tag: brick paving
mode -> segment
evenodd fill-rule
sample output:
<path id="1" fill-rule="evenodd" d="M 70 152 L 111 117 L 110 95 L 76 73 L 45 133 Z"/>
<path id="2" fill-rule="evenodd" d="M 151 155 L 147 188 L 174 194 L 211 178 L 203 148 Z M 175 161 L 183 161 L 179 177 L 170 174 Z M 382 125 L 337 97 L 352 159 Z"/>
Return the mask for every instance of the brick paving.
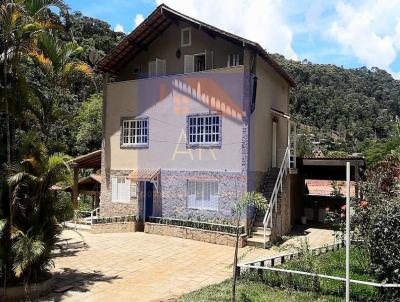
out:
<path id="1" fill-rule="evenodd" d="M 55 266 L 54 271 L 56 282 L 55 291 L 39 301 L 65 301 L 69 302 L 86 301 L 133 301 L 137 302 L 146 301 L 151 302 L 168 300 L 208 285 L 221 282 L 231 276 L 233 255 L 234 249 L 228 246 L 217 245 L 185 239 L 141 233 L 93 234 L 86 232 L 77 233 L 67 229 L 62 235 L 60 249 L 55 251 Z M 332 232 L 320 229 L 309 229 L 310 233 L 306 236 L 295 236 L 283 244 L 291 247 L 298 242 L 299 238 L 307 237 L 312 247 L 334 242 Z M 248 247 L 240 249 L 241 260 L 253 260 L 284 253 L 283 248 L 259 249 Z"/>

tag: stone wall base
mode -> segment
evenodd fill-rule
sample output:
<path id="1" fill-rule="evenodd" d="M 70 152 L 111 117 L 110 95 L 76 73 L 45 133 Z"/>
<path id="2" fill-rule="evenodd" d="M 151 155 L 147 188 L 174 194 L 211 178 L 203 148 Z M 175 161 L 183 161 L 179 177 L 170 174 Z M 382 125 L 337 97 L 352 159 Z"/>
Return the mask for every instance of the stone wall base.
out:
<path id="1" fill-rule="evenodd" d="M 28 297 L 31 299 L 38 298 L 45 295 L 49 293 L 54 285 L 55 281 L 54 277 L 49 277 L 51 278 L 47 280 L 39 283 L 29 284 L 26 289 L 24 285 L 19 286 L 7 287 L 5 289 L 1 289 L 0 294 L 0 301 L 21 301 Z"/>
<path id="2" fill-rule="evenodd" d="M 160 224 L 156 223 L 145 222 L 144 232 L 146 233 L 153 234 L 176 237 L 193 240 L 222 245 L 226 245 L 234 247 L 235 243 L 236 235 L 234 234 L 225 233 L 213 231 L 199 229 L 180 226 Z M 239 236 L 239 247 L 246 247 L 246 234 Z"/>
<path id="3" fill-rule="evenodd" d="M 125 223 L 115 223 L 97 224 L 91 225 L 91 227 L 89 231 L 94 234 L 107 233 L 119 233 L 132 232 L 136 232 L 144 229 L 142 223 L 134 222 L 127 222 Z"/>

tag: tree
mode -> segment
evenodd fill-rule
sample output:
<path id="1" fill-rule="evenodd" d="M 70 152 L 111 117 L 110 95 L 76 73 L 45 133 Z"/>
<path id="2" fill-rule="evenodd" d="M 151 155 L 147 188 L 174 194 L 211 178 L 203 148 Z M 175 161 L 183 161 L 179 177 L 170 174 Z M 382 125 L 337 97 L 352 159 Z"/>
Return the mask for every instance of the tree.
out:
<path id="1" fill-rule="evenodd" d="M 16 279 L 22 278 L 26 282 L 35 281 L 45 271 L 51 260 L 51 252 L 55 245 L 57 237 L 60 232 L 60 227 L 55 216 L 55 210 L 56 194 L 52 187 L 57 184 L 70 182 L 71 177 L 69 168 L 66 163 L 69 158 L 63 155 L 48 155 L 46 148 L 40 142 L 36 134 L 32 133 L 20 148 L 25 155 L 22 161 L 7 166 L 7 181 L 12 191 L 12 214 L 8 222 L 11 226 L 11 248 L 7 255 L 6 262 L 11 268 Z M 0 224 L 4 226 L 4 221 Z"/>
<path id="2" fill-rule="evenodd" d="M 80 108 L 79 113 L 74 120 L 73 124 L 75 125 L 74 133 L 75 139 L 75 149 L 77 154 L 82 154 L 94 151 L 100 149 L 101 145 L 102 127 L 102 97 L 98 94 L 93 94 L 89 99 L 82 103 Z"/>
<path id="3" fill-rule="evenodd" d="M 254 208 L 262 211 L 266 211 L 268 207 L 268 202 L 264 196 L 260 193 L 252 192 L 245 192 L 239 201 L 235 204 L 234 214 L 235 220 L 234 218 L 236 229 L 236 237 L 234 257 L 233 268 L 232 293 L 232 302 L 236 302 L 236 292 L 237 270 L 237 265 L 238 253 L 240 222 L 243 214 L 245 210 L 247 210 L 249 206 L 253 206 Z"/>
<path id="4" fill-rule="evenodd" d="M 53 26 L 50 22 L 46 22 L 48 18 L 49 7 L 55 6 L 62 10 L 66 10 L 65 4 L 60 0 L 36 0 L 36 1 L 22 0 L 18 1 L 6 0 L 1 2 L 0 7 L 0 29 L 2 57 L 1 56 L 2 70 L 2 100 L 4 104 L 4 108 L 6 129 L 6 159 L 7 163 L 11 163 L 11 156 L 12 144 L 10 128 L 10 105 L 14 100 L 10 98 L 9 91 L 13 91 L 12 83 L 10 79 L 16 80 L 19 75 L 18 71 L 20 66 L 21 59 L 29 53 L 34 46 L 34 42 L 38 34 L 43 30 Z"/>
<path id="5" fill-rule="evenodd" d="M 65 91 L 74 83 L 83 79 L 90 79 L 92 75 L 92 70 L 89 65 L 73 58 L 84 50 L 75 42 L 65 42 L 58 38 L 53 34 L 43 34 L 38 41 L 38 50 L 31 51 L 30 55 L 35 62 L 38 65 L 45 76 L 45 82 L 31 82 L 36 95 L 32 102 L 30 109 L 38 120 L 45 145 L 52 151 L 57 151 L 57 145 L 53 143 L 58 141 L 55 136 L 59 134 L 59 131 L 53 131 L 59 117 L 70 114 L 68 108 L 63 107 L 65 99 Z"/>

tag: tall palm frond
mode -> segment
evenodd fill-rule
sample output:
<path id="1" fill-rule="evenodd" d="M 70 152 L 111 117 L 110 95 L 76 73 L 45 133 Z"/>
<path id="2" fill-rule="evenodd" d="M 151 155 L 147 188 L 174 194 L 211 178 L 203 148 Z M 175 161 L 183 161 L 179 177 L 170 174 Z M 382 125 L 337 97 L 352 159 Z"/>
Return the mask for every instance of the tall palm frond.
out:
<path id="1" fill-rule="evenodd" d="M 22 233 L 18 239 L 12 246 L 12 253 L 14 257 L 13 267 L 14 275 L 18 278 L 33 264 L 40 259 L 43 254 L 45 250 L 45 246 L 44 242 L 34 237 L 31 237 Z"/>

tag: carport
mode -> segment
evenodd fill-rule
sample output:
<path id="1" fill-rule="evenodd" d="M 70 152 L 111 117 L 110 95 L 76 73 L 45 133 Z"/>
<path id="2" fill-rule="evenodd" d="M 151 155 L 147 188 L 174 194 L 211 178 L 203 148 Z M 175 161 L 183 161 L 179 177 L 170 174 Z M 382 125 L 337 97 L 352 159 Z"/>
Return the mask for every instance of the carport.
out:
<path id="1" fill-rule="evenodd" d="M 344 196 L 338 196 L 341 194 L 333 194 L 333 189 L 329 191 L 330 182 L 326 181 L 332 181 L 339 186 L 344 184 L 346 176 L 346 163 L 350 162 L 351 171 L 352 191 L 354 196 L 359 196 L 359 182 L 363 179 L 366 166 L 364 158 L 360 157 L 344 157 L 338 158 L 316 157 L 297 158 L 297 174 L 295 177 L 295 184 L 292 188 L 292 218 L 296 221 L 300 221 L 302 217 L 307 217 L 307 219 L 316 222 L 322 222 L 324 218 L 325 208 L 340 208 L 345 202 Z M 320 183 L 320 190 L 314 190 L 315 194 L 310 194 L 311 189 L 311 185 L 317 186 Z M 319 182 L 314 180 L 321 180 Z"/>

